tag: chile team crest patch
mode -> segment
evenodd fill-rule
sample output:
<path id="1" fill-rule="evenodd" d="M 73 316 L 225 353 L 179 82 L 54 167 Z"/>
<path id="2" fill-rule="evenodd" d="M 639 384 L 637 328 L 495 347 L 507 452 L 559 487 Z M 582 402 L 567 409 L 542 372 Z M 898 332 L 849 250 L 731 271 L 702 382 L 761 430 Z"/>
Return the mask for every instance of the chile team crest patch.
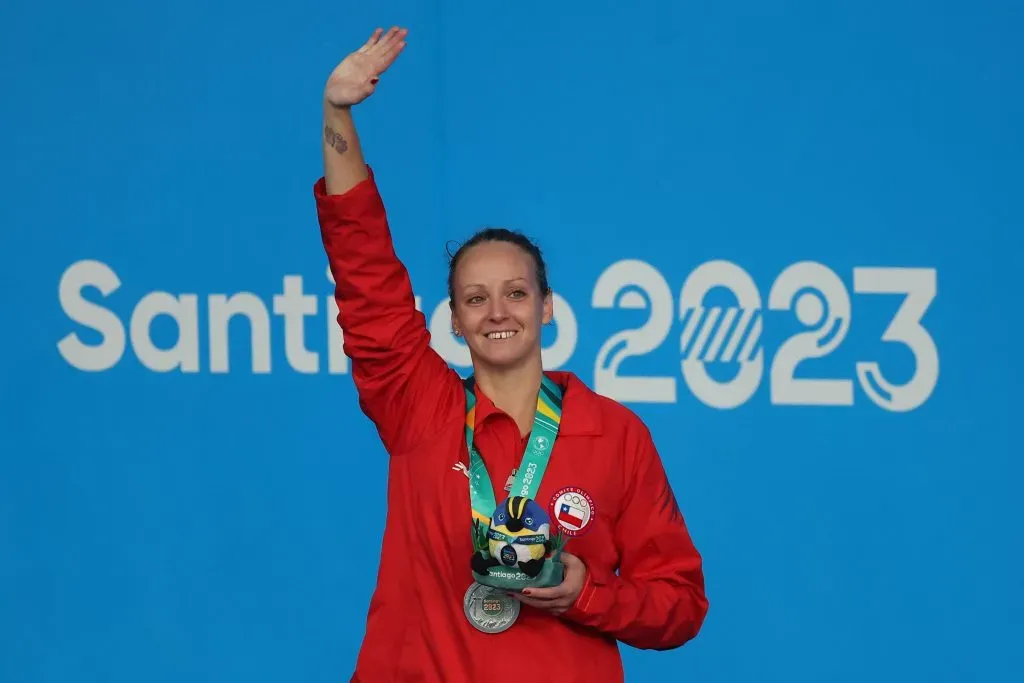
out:
<path id="1" fill-rule="evenodd" d="M 563 533 L 571 537 L 579 536 L 588 531 L 596 512 L 593 500 L 587 492 L 577 487 L 564 487 L 556 492 L 551 499 L 550 510 L 551 517 L 557 524 Z"/>

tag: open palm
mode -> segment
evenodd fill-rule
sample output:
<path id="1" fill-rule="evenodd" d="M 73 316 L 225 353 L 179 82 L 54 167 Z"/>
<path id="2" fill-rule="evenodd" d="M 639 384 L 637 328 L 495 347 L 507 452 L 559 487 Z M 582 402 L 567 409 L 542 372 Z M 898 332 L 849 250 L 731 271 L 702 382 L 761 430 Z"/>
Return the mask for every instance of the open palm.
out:
<path id="1" fill-rule="evenodd" d="M 381 28 L 376 29 L 367 42 L 357 50 L 346 57 L 334 70 L 328 79 L 325 90 L 326 100 L 335 107 L 354 106 L 374 93 L 380 75 L 395 61 L 404 47 L 408 29 L 393 27 L 385 34 Z"/>

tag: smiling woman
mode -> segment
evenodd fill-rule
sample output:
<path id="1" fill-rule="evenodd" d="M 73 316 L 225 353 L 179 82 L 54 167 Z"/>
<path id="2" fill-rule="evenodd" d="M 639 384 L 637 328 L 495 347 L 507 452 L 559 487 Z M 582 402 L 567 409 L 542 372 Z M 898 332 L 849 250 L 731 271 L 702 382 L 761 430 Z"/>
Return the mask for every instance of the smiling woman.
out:
<path id="1" fill-rule="evenodd" d="M 553 320 L 552 296 L 541 251 L 530 239 L 520 233 L 500 228 L 488 228 L 477 233 L 454 254 L 450 262 L 448 286 L 454 335 L 464 337 L 474 360 L 474 369 L 478 377 L 497 376 L 507 372 L 528 373 L 539 380 L 541 373 L 540 342 L 541 328 Z M 519 415 L 513 415 L 522 430 L 527 431 L 533 420 L 534 406 L 528 401 Z"/>
<path id="2" fill-rule="evenodd" d="M 554 680 L 623 681 L 617 640 L 641 649 L 677 648 L 696 636 L 707 612 L 701 556 L 695 549 L 647 428 L 634 413 L 609 398 L 596 394 L 572 373 L 544 370 L 540 331 L 553 320 L 553 297 L 540 249 L 520 233 L 495 227 L 479 232 L 451 257 L 448 279 L 452 331 L 466 340 L 474 374 L 463 381 L 432 346 L 424 315 L 417 309 L 407 270 L 396 255 L 380 193 L 362 152 L 350 109 L 375 91 L 380 77 L 405 47 L 406 30 L 375 31 L 365 45 L 342 61 L 329 78 L 325 89 L 323 139 L 324 175 L 313 187 L 324 248 L 335 280 L 339 319 L 361 408 L 374 423 L 390 457 L 387 519 L 378 579 L 353 680 L 465 683 L 486 679 L 496 660 L 522 656 L 524 665 Z"/>

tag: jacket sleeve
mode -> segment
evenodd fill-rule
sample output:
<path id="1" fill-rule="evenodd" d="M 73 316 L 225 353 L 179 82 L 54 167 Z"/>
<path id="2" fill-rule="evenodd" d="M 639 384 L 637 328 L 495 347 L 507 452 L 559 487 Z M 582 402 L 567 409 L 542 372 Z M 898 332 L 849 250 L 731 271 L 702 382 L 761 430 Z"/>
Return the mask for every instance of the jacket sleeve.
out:
<path id="1" fill-rule="evenodd" d="M 368 166 L 369 177 L 341 195 L 327 195 L 324 177 L 319 179 L 313 187 L 322 241 L 335 282 L 335 297 L 339 311 L 337 319 L 342 330 L 344 351 L 351 360 L 352 374 L 361 409 L 374 423 L 385 447 L 391 455 L 402 454 L 441 427 L 439 423 L 456 397 L 457 375 L 431 347 L 424 314 L 417 311 L 409 275 L 394 249 L 384 205 L 371 170 Z"/>
<path id="2" fill-rule="evenodd" d="M 562 617 L 611 635 L 627 645 L 641 649 L 664 650 L 680 647 L 696 636 L 702 625 L 709 606 L 705 593 L 702 560 L 691 539 L 659 456 L 646 427 L 639 422 L 629 443 L 633 444 L 632 472 L 628 479 L 622 511 L 615 523 L 614 537 L 620 553 L 619 573 L 588 567 L 584 586 L 575 603 Z"/>

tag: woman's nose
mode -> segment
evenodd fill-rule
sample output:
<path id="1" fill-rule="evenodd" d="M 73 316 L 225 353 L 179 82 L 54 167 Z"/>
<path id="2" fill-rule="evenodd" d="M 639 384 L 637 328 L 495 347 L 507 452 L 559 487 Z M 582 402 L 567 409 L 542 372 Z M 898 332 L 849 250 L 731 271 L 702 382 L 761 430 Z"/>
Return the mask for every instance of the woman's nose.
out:
<path id="1" fill-rule="evenodd" d="M 489 316 L 492 320 L 497 321 L 504 320 L 507 316 L 504 303 L 499 299 L 491 299 L 489 311 Z"/>

